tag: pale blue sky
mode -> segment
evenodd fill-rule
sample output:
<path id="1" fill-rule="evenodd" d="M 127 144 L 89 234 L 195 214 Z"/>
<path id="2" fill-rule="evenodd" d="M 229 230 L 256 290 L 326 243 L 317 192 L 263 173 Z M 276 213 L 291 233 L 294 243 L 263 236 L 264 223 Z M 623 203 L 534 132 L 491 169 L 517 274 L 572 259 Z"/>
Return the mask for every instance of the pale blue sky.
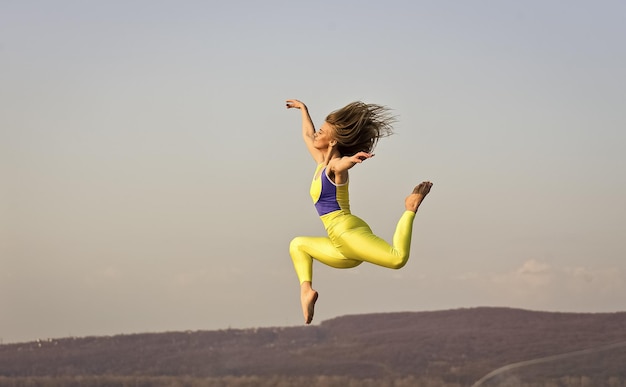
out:
<path id="1" fill-rule="evenodd" d="M 428 179 L 436 183 L 416 219 L 412 257 L 405 269 L 394 271 L 365 264 L 348 271 L 315 266 L 314 286 L 321 292 L 314 322 L 345 314 L 431 310 L 479 306 L 505 306 L 544 310 L 591 312 L 625 310 L 626 278 L 626 152 L 626 91 L 626 3 L 619 1 L 390 1 L 375 3 L 356 1 L 289 2 L 285 1 L 4 1 L 0 5 L 0 339 L 9 342 L 56 337 L 302 324 L 298 284 L 287 252 L 290 239 L 298 235 L 322 235 L 324 231 L 307 193 L 314 165 L 300 138 L 300 113 L 284 109 L 287 97 L 304 100 L 318 126 L 328 112 L 356 100 L 388 105 L 398 114 L 397 134 L 380 142 L 375 158 L 351 170 L 351 207 L 382 237 L 389 238 L 403 207 L 403 200 L 417 182 Z"/>

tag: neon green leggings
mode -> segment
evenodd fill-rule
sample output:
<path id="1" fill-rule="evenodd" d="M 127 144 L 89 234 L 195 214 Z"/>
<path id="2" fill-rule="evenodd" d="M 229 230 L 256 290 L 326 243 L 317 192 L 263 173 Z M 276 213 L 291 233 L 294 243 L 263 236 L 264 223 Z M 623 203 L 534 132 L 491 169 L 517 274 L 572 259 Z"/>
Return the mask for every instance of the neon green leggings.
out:
<path id="1" fill-rule="evenodd" d="M 352 268 L 366 262 L 393 269 L 398 269 L 404 266 L 409 259 L 413 221 L 416 213 L 407 210 L 402 215 L 397 225 L 393 238 L 393 246 L 374 234 L 368 225 L 362 219 L 350 214 L 343 214 L 325 223 L 329 237 L 295 237 L 290 244 L 290 253 L 299 282 L 312 281 L 313 259 L 335 268 Z"/>

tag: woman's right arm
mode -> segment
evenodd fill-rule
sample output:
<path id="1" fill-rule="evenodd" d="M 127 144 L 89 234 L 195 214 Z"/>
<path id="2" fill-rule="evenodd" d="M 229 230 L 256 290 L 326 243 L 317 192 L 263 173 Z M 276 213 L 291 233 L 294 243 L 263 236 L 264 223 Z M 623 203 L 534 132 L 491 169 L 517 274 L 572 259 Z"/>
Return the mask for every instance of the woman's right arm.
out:
<path id="1" fill-rule="evenodd" d="M 295 108 L 300 110 L 302 115 L 302 133 L 304 141 L 309 151 L 314 159 L 318 164 L 322 162 L 324 157 L 321 151 L 317 149 L 313 146 L 315 132 L 315 128 L 310 116 L 308 112 L 308 109 L 305 104 L 298 100 L 292 99 L 286 101 L 286 108 Z"/>

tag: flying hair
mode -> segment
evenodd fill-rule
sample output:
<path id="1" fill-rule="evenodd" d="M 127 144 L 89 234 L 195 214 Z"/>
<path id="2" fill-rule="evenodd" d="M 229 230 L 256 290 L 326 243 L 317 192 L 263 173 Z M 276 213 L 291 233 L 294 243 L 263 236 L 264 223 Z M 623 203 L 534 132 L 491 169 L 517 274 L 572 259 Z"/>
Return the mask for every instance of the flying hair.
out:
<path id="1" fill-rule="evenodd" d="M 361 101 L 357 101 L 349 104 L 342 108 L 332 112 L 326 117 L 326 121 L 335 129 L 335 138 L 337 142 L 337 148 L 342 156 L 347 156 L 355 154 L 362 151 L 371 153 L 375 147 L 379 139 L 393 134 L 393 129 L 392 124 L 396 121 L 395 117 L 391 115 L 390 109 L 384 106 L 375 104 L 367 104 Z"/>

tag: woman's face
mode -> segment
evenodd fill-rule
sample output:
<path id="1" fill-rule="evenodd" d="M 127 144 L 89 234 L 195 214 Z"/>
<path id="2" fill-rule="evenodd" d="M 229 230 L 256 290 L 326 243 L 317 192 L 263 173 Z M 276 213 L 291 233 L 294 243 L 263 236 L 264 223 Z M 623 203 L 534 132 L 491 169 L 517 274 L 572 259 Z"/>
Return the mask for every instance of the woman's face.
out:
<path id="1" fill-rule="evenodd" d="M 334 127 L 327 122 L 325 122 L 314 135 L 314 140 L 313 144 L 316 149 L 327 149 L 332 144 L 336 143 L 334 136 L 335 132 Z"/>

